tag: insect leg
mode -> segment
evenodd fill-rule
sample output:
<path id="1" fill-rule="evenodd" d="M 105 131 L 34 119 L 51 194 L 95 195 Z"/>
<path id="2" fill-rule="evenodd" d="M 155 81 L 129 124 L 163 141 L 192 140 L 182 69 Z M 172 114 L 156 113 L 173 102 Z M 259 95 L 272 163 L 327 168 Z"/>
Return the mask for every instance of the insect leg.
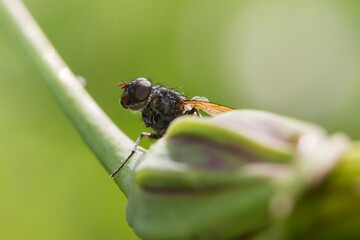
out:
<path id="1" fill-rule="evenodd" d="M 138 137 L 130 154 L 122 164 L 121 164 L 119 168 L 114 171 L 110 176 L 111 179 L 115 178 L 114 177 L 128 161 L 136 151 L 137 146 L 138 147 L 141 140 L 144 137 L 151 139 L 159 139 L 160 137 L 159 135 L 151 133 L 142 132 L 139 137 Z"/>
<path id="2" fill-rule="evenodd" d="M 191 109 L 184 112 L 184 115 L 191 115 L 195 113 L 197 113 L 195 114 L 199 117 L 201 117 L 201 116 L 197 108 L 193 107 Z"/>

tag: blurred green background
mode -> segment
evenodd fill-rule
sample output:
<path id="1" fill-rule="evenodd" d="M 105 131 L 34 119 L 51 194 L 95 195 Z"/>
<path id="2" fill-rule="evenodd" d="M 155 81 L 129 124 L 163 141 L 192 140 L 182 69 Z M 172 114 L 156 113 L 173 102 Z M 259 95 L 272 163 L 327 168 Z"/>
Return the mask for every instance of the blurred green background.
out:
<path id="1" fill-rule="evenodd" d="M 118 103 L 121 92 L 116 83 L 123 81 L 129 81 L 136 77 L 146 77 L 184 92 L 187 96 L 205 96 L 214 102 L 236 108 L 253 108 L 267 110 L 321 124 L 330 132 L 341 131 L 356 139 L 360 139 L 360 66 L 360 0 L 323 0 L 315 1 L 261 0 L 233 1 L 198 0 L 191 1 L 105 0 L 101 1 L 87 0 L 70 1 L 26 0 L 25 3 L 42 28 L 74 73 L 83 76 L 87 82 L 86 88 L 104 110 L 123 131 L 134 140 L 145 128 L 139 117 L 121 108 Z M 138 239 L 127 225 L 125 215 L 126 199 L 111 180 L 61 111 L 25 55 L 5 30 L 4 25 L 0 25 L 0 239 Z M 145 139 L 144 146 L 150 145 Z"/>

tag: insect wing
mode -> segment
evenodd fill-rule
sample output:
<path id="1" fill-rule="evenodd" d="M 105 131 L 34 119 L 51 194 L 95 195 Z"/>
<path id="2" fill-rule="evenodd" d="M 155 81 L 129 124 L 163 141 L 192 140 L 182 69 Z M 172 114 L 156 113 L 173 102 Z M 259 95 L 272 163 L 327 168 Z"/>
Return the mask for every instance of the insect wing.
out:
<path id="1" fill-rule="evenodd" d="M 210 102 L 210 101 L 205 97 L 196 96 L 190 99 L 191 100 L 195 101 Z"/>
<path id="2" fill-rule="evenodd" d="M 189 101 L 185 101 L 182 103 L 186 106 L 189 106 L 202 109 L 204 112 L 212 116 L 220 114 L 231 111 L 235 110 L 234 109 L 217 104 L 209 102 L 204 101 L 188 100 Z"/>

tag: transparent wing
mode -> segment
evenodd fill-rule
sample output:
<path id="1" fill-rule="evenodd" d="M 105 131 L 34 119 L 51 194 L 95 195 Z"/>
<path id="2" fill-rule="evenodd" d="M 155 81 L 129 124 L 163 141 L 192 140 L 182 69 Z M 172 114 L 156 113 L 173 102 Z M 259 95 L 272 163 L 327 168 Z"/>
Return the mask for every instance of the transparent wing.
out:
<path id="1" fill-rule="evenodd" d="M 217 104 L 209 102 L 203 101 L 192 100 L 188 100 L 181 103 L 185 105 L 185 106 L 199 108 L 203 110 L 206 113 L 213 116 L 213 115 L 217 115 L 223 113 L 231 111 L 235 110 L 234 109 Z"/>
<path id="2" fill-rule="evenodd" d="M 190 99 L 191 100 L 195 101 L 210 102 L 210 101 L 205 97 L 196 96 Z"/>

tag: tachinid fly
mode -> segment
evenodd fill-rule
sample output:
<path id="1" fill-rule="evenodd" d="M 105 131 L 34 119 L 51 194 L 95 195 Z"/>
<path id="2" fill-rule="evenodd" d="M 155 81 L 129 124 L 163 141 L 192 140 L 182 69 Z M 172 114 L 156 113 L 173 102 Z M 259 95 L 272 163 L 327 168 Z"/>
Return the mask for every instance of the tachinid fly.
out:
<path id="1" fill-rule="evenodd" d="M 120 103 L 124 108 L 136 111 L 140 111 L 142 114 L 142 119 L 144 122 L 146 127 L 152 128 L 155 133 L 150 133 L 142 132 L 137 139 L 133 148 L 130 154 L 121 166 L 110 175 L 112 179 L 127 162 L 135 152 L 137 147 L 139 144 L 142 137 L 146 137 L 152 139 L 159 139 L 165 134 L 168 127 L 172 121 L 178 117 L 185 115 L 192 115 L 201 116 L 198 109 L 202 110 L 209 115 L 215 115 L 234 110 L 234 109 L 206 101 L 193 99 L 189 100 L 181 94 L 173 90 L 157 85 L 153 86 L 149 80 L 145 78 L 138 78 L 130 82 L 126 82 L 118 84 L 124 91 L 122 95 Z"/>

